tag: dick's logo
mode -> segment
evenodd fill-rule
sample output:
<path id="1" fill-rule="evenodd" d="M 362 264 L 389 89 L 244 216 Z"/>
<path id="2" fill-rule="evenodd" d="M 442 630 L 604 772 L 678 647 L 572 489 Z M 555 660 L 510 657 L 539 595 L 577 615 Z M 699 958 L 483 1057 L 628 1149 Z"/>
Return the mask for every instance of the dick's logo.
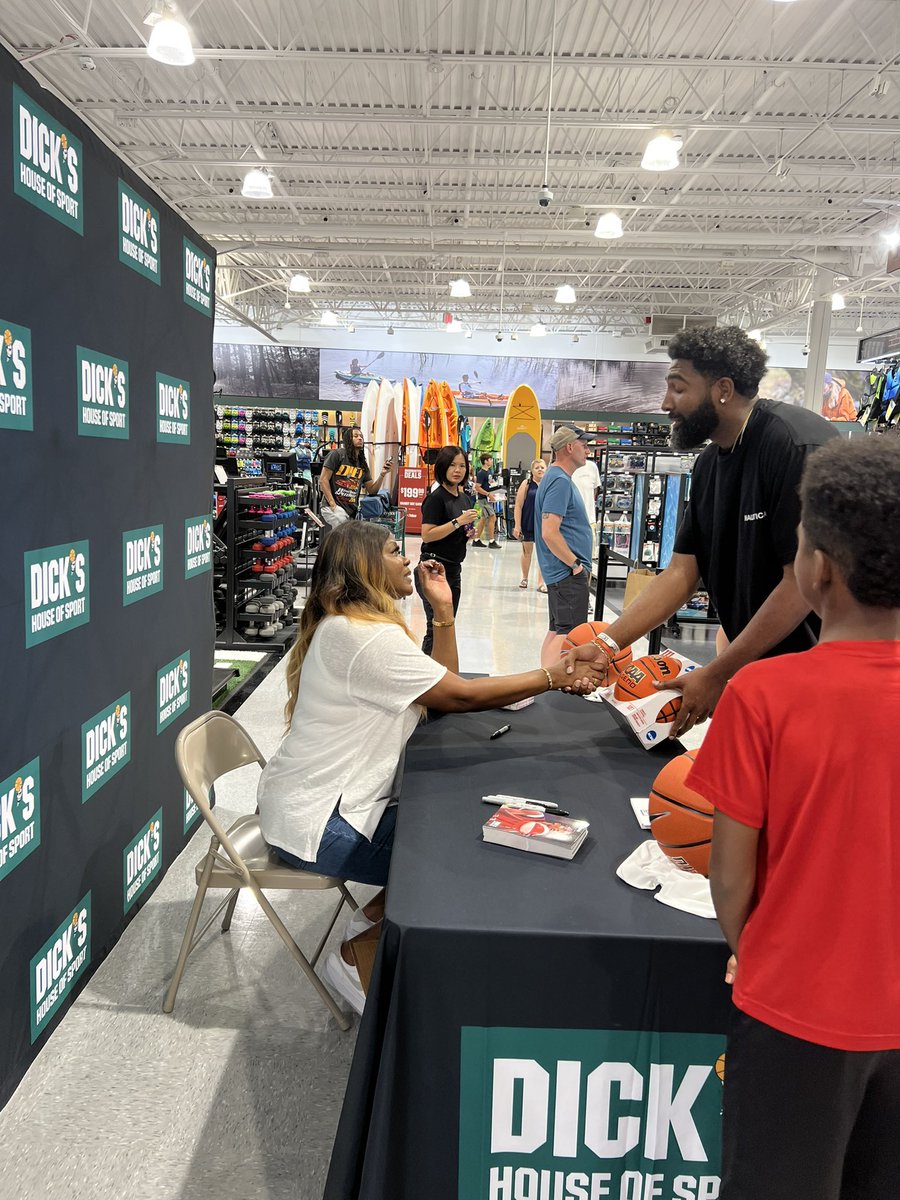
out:
<path id="1" fill-rule="evenodd" d="M 187 789 L 184 789 L 184 801 L 183 830 L 186 834 L 196 821 L 200 815 L 200 811 Z"/>
<path id="2" fill-rule="evenodd" d="M 31 1039 L 32 1043 L 47 1029 L 53 1018 L 62 1008 L 65 1000 L 77 980 L 91 962 L 91 895 L 89 891 L 30 961 Z"/>
<path id="3" fill-rule="evenodd" d="M 185 579 L 212 570 L 212 522 L 210 516 L 203 515 L 185 520 Z"/>
<path id="4" fill-rule="evenodd" d="M 464 1027 L 461 1032 L 459 1200 L 549 1200 L 557 1198 L 608 1197 L 612 1200 L 715 1200 L 719 1195 L 721 1085 L 715 1066 L 724 1049 L 724 1036 L 615 1031 Z"/>
<path id="5" fill-rule="evenodd" d="M 123 439 L 129 438 L 129 367 L 127 361 L 77 346 L 77 359 L 78 433 L 83 436 Z"/>
<path id="6" fill-rule="evenodd" d="M 2 339 L 0 343 L 0 428 L 33 430 L 31 333 L 29 329 L 0 318 L 0 328 Z"/>
<path id="7" fill-rule="evenodd" d="M 0 881 L 40 846 L 40 768 L 39 759 L 35 758 L 0 783 Z"/>
<path id="8" fill-rule="evenodd" d="M 188 708 L 190 703 L 190 651 L 185 651 L 182 655 L 159 670 L 157 674 L 157 734 L 170 724 L 182 712 Z"/>
<path id="9" fill-rule="evenodd" d="M 163 589 L 163 529 L 161 525 L 123 532 L 123 605 L 127 606 Z"/>
<path id="10" fill-rule="evenodd" d="M 82 802 L 89 800 L 107 782 L 129 762 L 131 757 L 131 693 L 126 693 L 112 704 L 97 713 L 81 726 L 82 762 Z"/>
<path id="11" fill-rule="evenodd" d="M 88 622 L 90 617 L 89 572 L 89 544 L 86 540 L 27 552 L 24 556 L 25 614 L 25 639 L 27 648 L 50 639 Z"/>
<path id="12" fill-rule="evenodd" d="M 162 863 L 162 812 L 160 808 L 154 815 L 149 822 L 123 850 L 124 913 L 128 911 L 160 871 Z"/>
<path id="13" fill-rule="evenodd" d="M 39 209 L 80 234 L 83 230 L 82 143 L 69 132 L 18 87 L 13 85 L 13 161 L 15 193 Z"/>
<path id="14" fill-rule="evenodd" d="M 189 444 L 191 439 L 190 416 L 191 412 L 190 385 L 187 381 L 177 379 L 161 373 L 156 374 L 157 420 L 157 442 Z"/>
<path id="15" fill-rule="evenodd" d="M 184 301 L 205 315 L 212 316 L 212 266 L 208 256 L 202 252 L 186 238 L 184 238 L 182 255 L 183 275 L 183 297 Z"/>
<path id="16" fill-rule="evenodd" d="M 157 284 L 161 283 L 160 262 L 160 228 L 159 213 L 120 179 L 118 185 L 119 240 L 118 255 L 120 261 Z"/>

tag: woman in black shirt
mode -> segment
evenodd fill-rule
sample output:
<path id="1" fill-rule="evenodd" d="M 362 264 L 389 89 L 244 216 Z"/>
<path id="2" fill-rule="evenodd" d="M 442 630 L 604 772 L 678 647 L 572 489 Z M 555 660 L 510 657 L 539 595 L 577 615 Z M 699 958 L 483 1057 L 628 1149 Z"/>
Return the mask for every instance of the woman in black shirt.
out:
<path id="1" fill-rule="evenodd" d="M 478 518 L 478 510 L 469 507 L 470 499 L 463 488 L 468 478 L 468 461 L 459 446 L 447 445 L 439 451 L 434 464 L 434 472 L 438 486 L 422 502 L 422 557 L 439 561 L 443 565 L 452 594 L 454 617 L 458 609 L 461 592 L 461 567 L 466 554 L 468 537 L 467 531 Z M 427 654 L 431 653 L 433 641 L 433 609 L 422 593 L 416 572 L 416 588 L 423 600 L 427 624 L 422 649 Z"/>

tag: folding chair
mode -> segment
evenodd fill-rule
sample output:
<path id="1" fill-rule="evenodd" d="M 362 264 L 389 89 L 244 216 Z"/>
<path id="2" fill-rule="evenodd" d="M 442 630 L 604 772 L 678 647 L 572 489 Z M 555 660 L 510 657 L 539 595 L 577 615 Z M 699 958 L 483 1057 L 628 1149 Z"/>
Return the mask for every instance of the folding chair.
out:
<path id="1" fill-rule="evenodd" d="M 231 717 L 213 710 L 191 722 L 179 733 L 175 749 L 176 763 L 184 784 L 213 833 L 208 852 L 195 868 L 197 890 L 174 974 L 165 997 L 163 1011 L 171 1014 L 188 957 L 224 908 L 222 931 L 228 932 L 240 890 L 247 887 L 343 1031 L 350 1028 L 350 1022 L 313 969 L 346 901 L 354 912 L 359 906 L 340 879 L 294 868 L 279 858 L 261 836 L 258 813 L 241 816 L 226 832 L 209 805 L 209 795 L 216 780 L 231 771 L 254 762 L 264 767 L 267 761 L 241 725 Z M 311 960 L 304 955 L 264 894 L 263 889 L 294 890 L 338 889 L 341 897 Z M 196 934 L 205 895 L 210 888 L 228 890 L 228 895 Z"/>

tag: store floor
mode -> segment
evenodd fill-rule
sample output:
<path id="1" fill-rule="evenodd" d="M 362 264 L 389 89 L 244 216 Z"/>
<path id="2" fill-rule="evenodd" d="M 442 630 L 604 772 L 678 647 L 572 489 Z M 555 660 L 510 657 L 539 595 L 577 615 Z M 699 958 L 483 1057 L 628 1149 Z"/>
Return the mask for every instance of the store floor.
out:
<path id="1" fill-rule="evenodd" d="M 119 1200 L 123 1196 L 164 1200 L 320 1200 L 355 1039 L 355 1030 L 339 1032 L 250 897 L 241 897 L 229 935 L 211 932 L 190 958 L 172 1017 L 160 1008 L 194 895 L 193 868 L 204 852 L 209 835 L 201 828 L 58 1027 L 0 1118 L 0 1196 L 26 1200 Z M 465 568 L 458 632 L 463 670 L 503 673 L 535 667 L 546 626 L 546 596 L 519 590 L 518 549 L 508 545 L 502 551 L 472 550 Z M 266 755 L 274 750 L 282 730 L 283 661 L 252 694 L 237 714 Z M 302 947 L 314 946 L 331 898 L 300 893 L 271 896 Z M 227 778 L 217 787 L 219 816 L 226 823 L 255 806 L 256 769 L 248 768 Z M 414 630 L 422 634 L 425 620 L 417 597 L 406 602 Z M 407 549 L 417 558 L 417 543 L 411 539 Z"/>

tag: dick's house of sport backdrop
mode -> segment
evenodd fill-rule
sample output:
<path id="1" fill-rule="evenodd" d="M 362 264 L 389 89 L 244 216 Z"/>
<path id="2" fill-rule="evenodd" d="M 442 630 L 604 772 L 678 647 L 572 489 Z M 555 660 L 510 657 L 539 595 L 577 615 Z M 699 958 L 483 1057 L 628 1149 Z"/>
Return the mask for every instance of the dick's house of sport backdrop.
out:
<path id="1" fill-rule="evenodd" d="M 5 1102 L 67 1008 L 184 844 L 200 815 L 189 807 L 174 764 L 173 742 L 181 726 L 210 707 L 213 632 L 210 506 L 213 459 L 212 342 L 215 254 L 65 107 L 0 50 L 0 205 L 3 257 L 0 279 L 0 433 L 3 522 L 0 610 L 3 618 L 0 755 L 0 1104 Z"/>

